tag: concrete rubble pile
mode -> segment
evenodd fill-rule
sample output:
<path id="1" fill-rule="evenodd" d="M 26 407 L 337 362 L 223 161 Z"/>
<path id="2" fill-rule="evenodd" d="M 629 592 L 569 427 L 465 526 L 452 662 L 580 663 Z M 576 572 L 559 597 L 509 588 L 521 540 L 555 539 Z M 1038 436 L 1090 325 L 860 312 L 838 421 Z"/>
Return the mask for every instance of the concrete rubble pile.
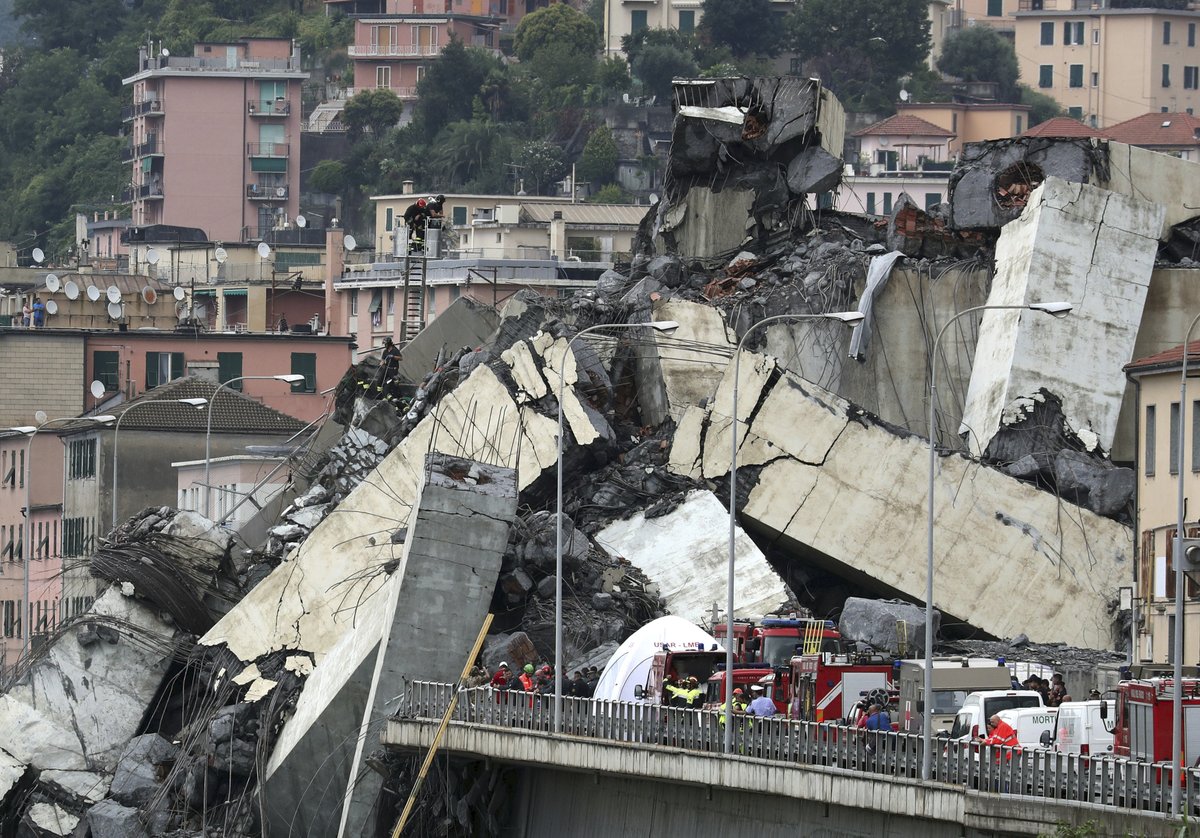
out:
<path id="1" fill-rule="evenodd" d="M 241 545 L 198 515 L 156 508 L 124 525 L 93 559 L 93 572 L 113 584 L 90 615 L 69 627 L 2 700 L 19 724 L 0 724 L 0 790 L 33 835 L 66 835 L 88 823 L 93 835 L 194 835 L 206 825 L 228 835 L 361 835 L 378 800 L 386 822 L 414 767 L 376 748 L 378 726 L 416 680 L 456 680 L 488 610 L 497 615 L 481 658 L 518 666 L 554 658 L 557 415 L 564 415 L 563 584 L 567 668 L 596 664 L 639 626 L 667 612 L 703 624 L 725 597 L 731 436 L 737 430 L 736 610 L 742 617 L 809 608 L 820 618 L 840 613 L 845 636 L 873 648 L 919 655 L 923 641 L 929 346 L 938 329 L 966 307 L 1064 299 L 1076 304 L 1071 319 L 1039 328 L 1031 311 L 965 319 L 935 364 L 941 393 L 936 438 L 937 608 L 941 626 L 992 638 L 1012 656 L 1066 654 L 1055 642 L 1102 649 L 1114 645 L 1123 617 L 1113 605 L 1132 568 L 1131 473 L 1108 458 L 1121 435 L 1122 365 L 1132 359 L 1157 254 L 1182 266 L 1198 240 L 1187 206 L 1200 206 L 1198 178 L 1146 151 L 1089 140 L 1004 141 L 968 147 L 952 179 L 951 204 L 925 211 L 903 198 L 886 221 L 819 210 L 807 197 L 839 185 L 844 116 L 836 99 L 812 80 L 742 78 L 677 81 L 671 160 L 662 201 L 648 213 L 629 268 L 604 274 L 594 291 L 561 301 L 522 291 L 499 313 L 460 300 L 404 349 L 403 381 L 375 391 L 376 360 L 348 371 L 334 398 L 341 435 L 311 460 L 261 544 Z M 495 771 L 456 767 L 428 800 L 428 827 L 499 832 Z M 854 333 L 825 319 L 759 329 L 740 359 L 736 417 L 732 358 L 739 340 L 767 316 L 844 311 L 858 306 L 869 320 Z M 92 703 L 74 709 L 61 684 L 82 684 L 84 661 L 112 675 L 87 687 L 117 708 L 103 742 L 77 743 L 95 727 Z M 640 328 L 571 339 L 592 325 L 674 321 L 671 336 Z M 1002 575 L 1007 596 L 989 595 Z"/>

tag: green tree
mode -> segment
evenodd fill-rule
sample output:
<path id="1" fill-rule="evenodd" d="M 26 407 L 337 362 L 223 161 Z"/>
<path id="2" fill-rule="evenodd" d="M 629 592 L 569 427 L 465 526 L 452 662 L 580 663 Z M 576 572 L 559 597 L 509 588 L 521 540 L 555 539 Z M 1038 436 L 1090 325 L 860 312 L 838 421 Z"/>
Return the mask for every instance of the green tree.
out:
<path id="1" fill-rule="evenodd" d="M 693 77 L 699 73 L 696 63 L 690 54 L 670 45 L 652 44 L 642 47 L 633 65 L 633 73 L 641 82 L 646 93 L 655 96 L 659 104 L 669 104 L 672 96 L 672 79 L 677 76 L 684 77 Z"/>
<path id="2" fill-rule="evenodd" d="M 788 14 L 787 28 L 793 50 L 849 110 L 891 109 L 899 90 L 899 80 L 918 69 L 927 57 L 930 49 L 929 24 L 926 0 L 805 0 Z"/>
<path id="3" fill-rule="evenodd" d="M 959 30 L 944 42 L 942 53 L 937 62 L 938 70 L 968 82 L 992 82 L 998 84 L 998 96 L 1002 101 L 1013 102 L 1019 94 L 1017 88 L 1019 73 L 1016 55 L 1012 42 L 990 27 L 978 26 Z"/>
<path id="4" fill-rule="evenodd" d="M 439 135 L 430 160 L 431 168 L 445 188 L 459 188 L 480 176 L 488 165 L 498 144 L 504 135 L 498 123 L 487 121 L 460 121 L 448 125 Z"/>
<path id="5" fill-rule="evenodd" d="M 316 191 L 341 196 L 348 186 L 346 168 L 343 162 L 333 160 L 321 160 L 309 175 L 309 186 Z"/>
<path id="6" fill-rule="evenodd" d="M 543 141 L 531 141 L 526 143 L 519 149 L 517 163 L 525 180 L 526 189 L 533 187 L 534 194 L 544 195 L 553 183 L 561 179 L 567 170 L 562 149 L 555 144 Z"/>
<path id="7" fill-rule="evenodd" d="M 449 123 L 462 120 L 468 120 L 472 117 L 474 101 L 493 72 L 504 68 L 499 61 L 482 50 L 466 47 L 456 35 L 452 35 L 437 61 L 432 64 L 418 84 L 418 101 L 415 107 L 415 117 L 421 137 L 430 141 Z"/>
<path id="8" fill-rule="evenodd" d="M 527 14 L 517 26 L 514 41 L 514 50 L 521 61 L 530 61 L 537 53 L 551 45 L 562 45 L 576 54 L 593 56 L 599 51 L 601 44 L 601 32 L 588 16 L 574 9 L 565 3 L 557 3 Z"/>
<path id="9" fill-rule="evenodd" d="M 771 0 L 703 0 L 703 14 L 699 29 L 703 38 L 713 44 L 727 46 L 735 58 L 744 58 L 751 55 L 765 55 L 773 57 L 779 53 L 781 45 L 780 27 L 776 25 L 776 14 L 773 10 Z"/>
<path id="10" fill-rule="evenodd" d="M 580 179 L 595 185 L 601 185 L 609 183 L 615 179 L 619 153 L 613 134 L 607 126 L 601 125 L 591 133 L 581 155 L 577 167 L 577 174 Z"/>
<path id="11" fill-rule="evenodd" d="M 696 39 L 691 35 L 671 29 L 647 28 L 621 37 L 621 48 L 631 66 L 636 62 L 643 49 L 653 45 L 673 47 L 681 51 L 693 56 L 698 46 Z"/>
<path id="12" fill-rule="evenodd" d="M 607 184 L 586 200 L 590 203 L 601 203 L 630 204 L 634 202 L 632 196 L 617 184 Z"/>
<path id="13" fill-rule="evenodd" d="M 96 55 L 101 51 L 103 42 L 119 32 L 126 18 L 127 10 L 123 0 L 90 0 L 84 3 L 77 0 L 13 0 L 13 12 L 22 22 L 23 29 L 36 40 L 38 46 L 44 49 L 73 48 L 87 55 Z"/>
<path id="14" fill-rule="evenodd" d="M 1019 85 L 1019 103 L 1031 106 L 1028 125 L 1031 127 L 1054 117 L 1063 115 L 1063 110 L 1061 106 L 1056 100 L 1025 85 Z"/>
<path id="15" fill-rule="evenodd" d="M 397 124 L 403 113 L 403 105 L 399 97 L 386 87 L 361 90 L 345 102 L 343 117 L 351 134 L 356 136 L 367 130 L 376 137 L 382 137 L 389 129 Z"/>

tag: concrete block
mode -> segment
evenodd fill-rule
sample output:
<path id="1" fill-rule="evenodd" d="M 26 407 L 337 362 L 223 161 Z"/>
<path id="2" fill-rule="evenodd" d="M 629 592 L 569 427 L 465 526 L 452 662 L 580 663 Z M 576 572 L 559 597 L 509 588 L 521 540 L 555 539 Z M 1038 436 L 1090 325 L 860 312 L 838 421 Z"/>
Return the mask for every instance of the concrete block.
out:
<path id="1" fill-rule="evenodd" d="M 34 832 L 29 834 L 35 834 L 41 838 L 45 836 L 69 836 L 73 834 L 80 822 L 80 818 L 54 802 L 35 802 L 25 813 L 22 826 L 26 828 L 33 827 Z"/>
<path id="2" fill-rule="evenodd" d="M 1126 383 L 1120 371 L 1132 358 L 1139 320 L 1146 299 L 1164 208 L 1147 200 L 1122 196 L 1091 186 L 1050 177 L 1033 193 L 1021 217 L 1004 227 L 996 250 L 996 273 L 987 304 L 1018 306 L 1035 301 L 1071 301 L 1075 307 L 1068 317 L 1056 321 L 1041 313 L 1004 310 L 984 311 L 960 432 L 969 434 L 970 451 L 981 454 L 1000 425 L 1005 408 L 1016 399 L 1044 388 L 1061 397 L 1069 426 L 1077 430 L 1090 429 L 1105 450 L 1111 449 Z"/>
<path id="3" fill-rule="evenodd" d="M 87 819 L 91 832 L 92 838 L 148 838 L 148 833 L 138 819 L 138 809 L 124 806 L 113 800 L 105 800 L 88 810 Z"/>
<path id="4" fill-rule="evenodd" d="M 122 753 L 112 780 L 110 794 L 117 801 L 128 806 L 139 807 L 149 802 L 159 787 L 159 766 L 174 760 L 179 748 L 157 734 L 146 734 L 132 739 Z"/>
<path id="5" fill-rule="evenodd" d="M 735 341 L 719 310 L 707 305 L 680 300 L 658 301 L 653 308 L 653 321 L 676 321 L 680 327 L 670 336 L 647 329 L 646 339 L 653 342 L 637 354 L 638 398 L 643 421 L 655 427 L 668 417 L 679 421 L 688 407 L 697 405 L 712 395 L 723 373 L 719 359 L 714 363 L 713 353 L 727 346 L 731 354 Z"/>
<path id="6" fill-rule="evenodd" d="M 695 623 L 705 622 L 710 616 L 713 602 L 725 603 L 729 537 L 727 508 L 710 491 L 692 491 L 677 509 L 661 517 L 650 519 L 639 513 L 626 520 L 614 522 L 596 534 L 596 540 L 610 556 L 627 559 L 657 585 L 669 613 Z M 790 591 L 752 540 L 739 529 L 735 541 L 735 614 L 756 616 L 774 611 L 790 597 Z"/>
<path id="7" fill-rule="evenodd" d="M 902 601 L 892 600 L 873 600 L 850 596 L 845 602 L 838 621 L 839 631 L 848 640 L 865 642 L 875 649 L 894 655 L 903 651 L 906 657 L 916 657 L 924 654 L 925 609 Z M 940 615 L 936 608 L 933 613 L 935 639 L 938 634 Z"/>

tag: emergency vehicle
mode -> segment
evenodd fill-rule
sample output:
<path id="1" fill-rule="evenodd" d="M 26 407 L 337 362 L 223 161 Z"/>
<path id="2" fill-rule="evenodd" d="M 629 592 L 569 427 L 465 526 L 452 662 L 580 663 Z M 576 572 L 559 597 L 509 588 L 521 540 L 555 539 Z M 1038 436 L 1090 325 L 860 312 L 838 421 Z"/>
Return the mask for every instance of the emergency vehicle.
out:
<path id="1" fill-rule="evenodd" d="M 797 654 L 840 653 L 845 651 L 841 637 L 833 621 L 790 617 L 766 616 L 758 624 L 748 620 L 735 620 L 733 626 L 734 659 L 736 663 L 761 663 L 768 667 L 789 667 L 791 659 Z M 725 623 L 715 625 L 712 634 L 724 643 L 727 636 Z"/>
<path id="2" fill-rule="evenodd" d="M 895 669 L 892 660 L 879 655 L 824 652 L 815 654 L 793 656 L 788 676 L 790 681 L 790 698 L 789 717 L 796 719 L 819 722 L 843 720 L 859 700 L 867 696 L 873 703 L 888 704 L 893 690 Z"/>
<path id="3" fill-rule="evenodd" d="M 715 645 L 701 642 L 662 643 L 660 650 L 653 655 L 644 684 L 637 686 L 634 693 L 637 698 L 652 703 L 665 703 L 663 696 L 663 680 L 669 675 L 677 685 L 683 678 L 696 677 L 699 685 L 706 685 L 718 662 L 725 662 L 725 651 Z"/>
<path id="4" fill-rule="evenodd" d="M 1106 706 L 1101 705 L 1101 716 L 1113 732 L 1113 754 L 1148 762 L 1172 762 L 1174 682 L 1172 678 L 1151 678 L 1144 680 L 1123 681 L 1116 688 L 1116 719 L 1109 718 Z M 1194 766 L 1200 758 L 1200 680 L 1184 678 L 1182 682 L 1181 702 L 1183 718 L 1182 741 L 1182 765 L 1189 767 Z"/>

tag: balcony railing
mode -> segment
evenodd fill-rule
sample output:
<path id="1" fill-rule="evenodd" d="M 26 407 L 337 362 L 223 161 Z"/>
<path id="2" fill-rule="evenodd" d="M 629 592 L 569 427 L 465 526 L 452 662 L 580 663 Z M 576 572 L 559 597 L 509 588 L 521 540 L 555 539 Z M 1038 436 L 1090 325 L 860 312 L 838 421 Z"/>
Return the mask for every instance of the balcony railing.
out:
<path id="1" fill-rule="evenodd" d="M 362 88 L 345 88 L 345 95 L 347 99 L 351 98 L 356 94 L 365 90 L 380 89 L 388 89 L 399 98 L 404 99 L 418 99 L 418 88 L 414 86 L 412 87 L 399 87 L 377 88 L 368 87 Z"/>
<path id="2" fill-rule="evenodd" d="M 163 153 L 162 144 L 156 139 L 151 139 L 140 144 L 127 146 L 122 149 L 121 158 L 122 162 L 127 162 L 144 157 L 162 155 Z"/>
<path id="3" fill-rule="evenodd" d="M 122 117 L 123 121 L 129 121 L 140 116 L 160 116 L 165 114 L 163 100 L 160 98 L 136 102 L 131 105 L 122 107 Z"/>
<path id="4" fill-rule="evenodd" d="M 312 227 L 300 228 L 293 226 L 283 228 L 243 227 L 241 233 L 243 242 L 254 242 L 263 241 L 273 245 L 324 245 L 326 238 L 326 230 Z"/>
<path id="5" fill-rule="evenodd" d="M 287 158 L 289 155 L 289 144 L 285 143 L 276 143 L 269 142 L 265 143 L 247 143 L 247 155 L 253 157 L 278 158 Z"/>
<path id="6" fill-rule="evenodd" d="M 428 45 L 366 44 L 364 45 L 350 45 L 349 50 L 350 57 L 393 57 L 398 58 L 427 57 L 439 55 L 443 46 L 439 44 Z"/>
<path id="7" fill-rule="evenodd" d="M 247 103 L 247 113 L 252 116 L 269 117 L 286 116 L 290 114 L 290 102 L 283 99 L 277 99 L 272 101 L 256 100 L 249 100 Z"/>
<path id="8" fill-rule="evenodd" d="M 1019 0 L 1018 11 L 1024 12 L 1033 11 L 1055 11 L 1060 10 L 1083 11 L 1109 8 L 1109 0 Z"/>
<path id="9" fill-rule="evenodd" d="M 284 200 L 288 198 L 290 188 L 286 185 L 272 185 L 248 184 L 246 187 L 246 197 L 251 200 Z"/>
<path id="10" fill-rule="evenodd" d="M 122 200 L 127 203 L 136 200 L 155 200 L 163 198 L 163 189 L 161 183 L 152 183 L 126 188 L 122 193 Z"/>

